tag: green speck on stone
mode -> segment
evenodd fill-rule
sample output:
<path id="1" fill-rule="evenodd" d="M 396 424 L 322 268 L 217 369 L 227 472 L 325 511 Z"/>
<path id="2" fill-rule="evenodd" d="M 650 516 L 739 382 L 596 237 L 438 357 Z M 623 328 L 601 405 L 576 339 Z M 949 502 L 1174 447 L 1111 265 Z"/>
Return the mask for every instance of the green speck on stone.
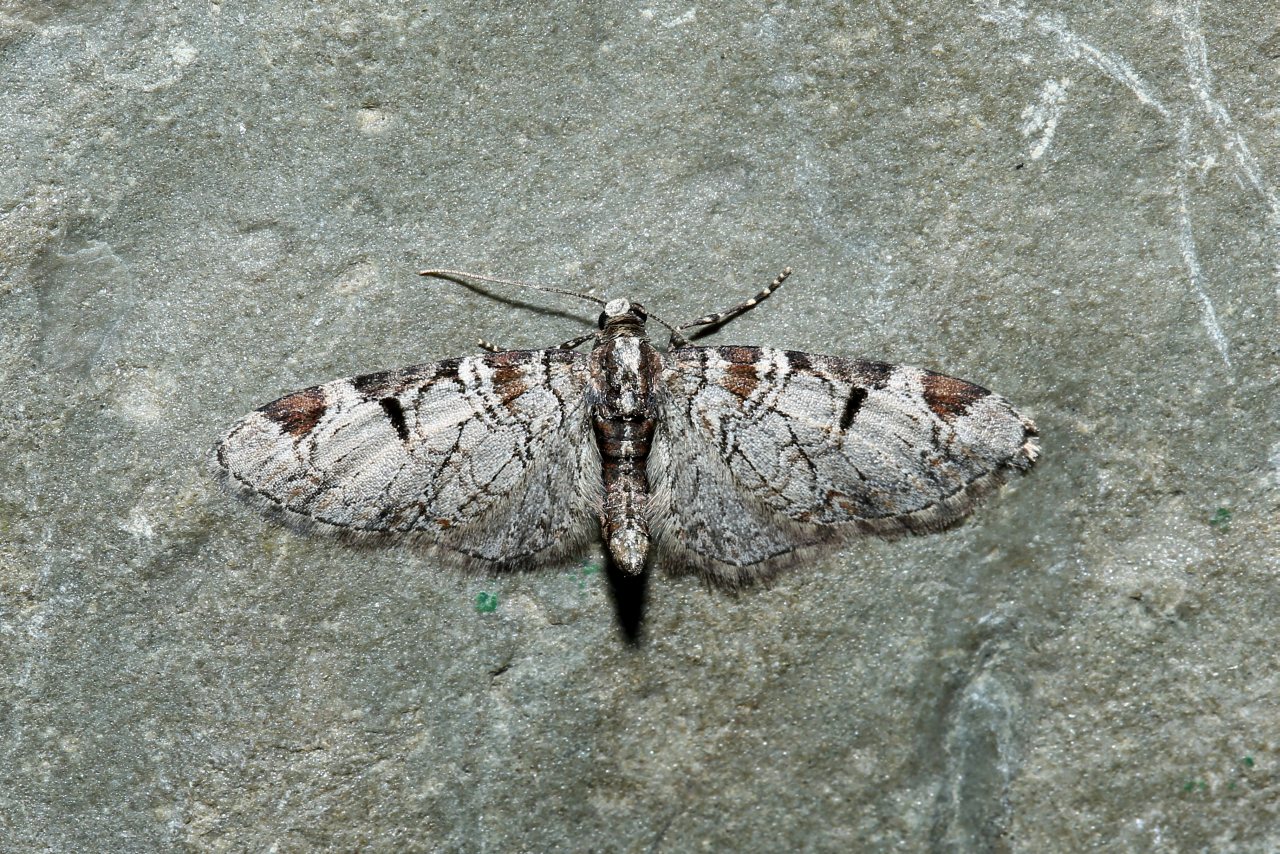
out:
<path id="1" fill-rule="evenodd" d="M 1232 517 L 1231 509 L 1225 507 L 1220 507 L 1215 512 L 1209 521 L 1209 525 L 1220 531 L 1228 530 Z"/>
<path id="2" fill-rule="evenodd" d="M 1242 758 L 1242 762 L 1246 767 L 1250 768 L 1254 767 L 1255 762 L 1252 756 L 1246 756 Z"/>
<path id="3" fill-rule="evenodd" d="M 600 571 L 601 566 L 594 563 L 584 563 L 578 567 L 576 573 L 573 573 L 577 581 L 579 590 L 584 590 L 586 586 L 586 579 Z"/>
<path id="4" fill-rule="evenodd" d="M 481 592 L 476 596 L 475 603 L 475 610 L 479 613 L 492 613 L 498 608 L 498 598 L 496 594 L 485 592 Z"/>

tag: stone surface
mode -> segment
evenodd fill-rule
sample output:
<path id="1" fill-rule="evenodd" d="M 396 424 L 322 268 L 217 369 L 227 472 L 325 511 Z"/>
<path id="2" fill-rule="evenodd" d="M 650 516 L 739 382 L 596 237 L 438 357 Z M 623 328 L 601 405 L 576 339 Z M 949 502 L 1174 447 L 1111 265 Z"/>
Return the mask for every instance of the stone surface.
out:
<path id="1" fill-rule="evenodd" d="M 685 851 L 689 850 L 1262 851 L 1280 849 L 1280 675 L 1278 348 L 1280 37 L 1273 4 L 717 4 L 281 3 L 93 4 L 10 2 L 0 16 L 0 569 L 0 847 L 9 850 Z M 688 580 L 653 580 L 643 644 L 621 643 L 604 579 L 590 562 L 497 581 L 446 574 L 412 553 L 357 550 L 280 531 L 215 490 L 204 459 L 212 440 L 246 409 L 315 381 L 469 352 L 478 334 L 508 346 L 550 346 L 585 329 L 583 306 L 521 294 L 506 303 L 413 275 L 422 266 L 455 266 L 635 298 L 675 322 L 748 296 L 787 263 L 798 271 L 777 296 L 714 339 L 881 358 L 945 371 L 998 389 L 1039 421 L 1043 462 L 954 534 L 855 547 L 764 589 L 729 598 Z"/>

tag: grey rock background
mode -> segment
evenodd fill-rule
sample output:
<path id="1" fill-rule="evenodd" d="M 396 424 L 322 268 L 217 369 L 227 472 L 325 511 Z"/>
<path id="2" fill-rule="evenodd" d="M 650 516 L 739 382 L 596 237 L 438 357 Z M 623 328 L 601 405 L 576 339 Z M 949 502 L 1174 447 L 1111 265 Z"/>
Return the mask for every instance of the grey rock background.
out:
<path id="1" fill-rule="evenodd" d="M 688 3 L 302 2 L 7 2 L 0 15 L 0 850 L 726 851 L 1280 851 L 1280 585 L 1277 285 L 1280 280 L 1280 20 L 1275 3 Z M 552 345 L 585 329 L 583 306 L 521 295 L 537 312 L 414 276 L 420 266 L 449 265 L 638 298 L 668 319 L 683 320 L 750 294 L 788 263 L 795 279 L 717 340 L 876 357 L 944 370 L 1000 390 L 1037 419 L 1045 438 L 1042 464 L 953 534 L 891 543 L 867 542 L 736 598 L 660 576 L 650 586 L 646 640 L 638 649 L 620 642 L 603 578 L 586 562 L 513 579 L 460 578 L 409 552 L 356 550 L 279 530 L 216 491 L 203 460 L 214 438 L 245 410 L 315 381 L 470 352 L 477 334 L 510 346 Z M 499 597 L 494 613 L 475 608 L 481 592 Z"/>

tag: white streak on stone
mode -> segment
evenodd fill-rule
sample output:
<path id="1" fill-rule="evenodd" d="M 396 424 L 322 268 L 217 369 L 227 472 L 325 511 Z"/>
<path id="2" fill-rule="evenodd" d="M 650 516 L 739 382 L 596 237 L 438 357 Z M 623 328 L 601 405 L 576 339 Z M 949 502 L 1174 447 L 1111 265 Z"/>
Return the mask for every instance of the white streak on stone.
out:
<path id="1" fill-rule="evenodd" d="M 1169 109 L 1153 94 L 1150 87 L 1121 56 L 1107 53 L 1096 47 L 1069 29 L 1059 17 L 1046 14 L 1033 15 L 1022 8 L 1001 8 L 997 1 L 989 4 L 979 17 L 1001 27 L 1007 35 L 1013 35 L 1024 24 L 1030 24 L 1036 31 L 1055 38 L 1069 57 L 1082 59 L 1131 91 L 1140 102 L 1155 109 L 1159 114 L 1167 118 L 1172 117 Z"/>
<path id="2" fill-rule="evenodd" d="M 695 22 L 697 17 L 696 8 L 690 8 L 677 17 L 661 23 L 663 27 L 668 29 L 680 26 L 684 26 Z"/>
<path id="3" fill-rule="evenodd" d="M 1180 2 L 1175 9 L 1174 19 L 1180 29 L 1183 45 L 1183 55 L 1192 90 L 1203 110 L 1223 137 L 1224 147 L 1230 150 L 1249 185 L 1261 195 L 1267 207 L 1267 217 L 1273 243 L 1280 249 L 1280 199 L 1267 181 L 1258 161 L 1244 138 L 1236 129 L 1233 119 L 1223 104 L 1214 98 L 1212 76 L 1209 67 L 1206 42 L 1200 27 L 1200 7 L 1198 2 Z M 1280 265 L 1273 271 L 1277 281 L 1277 293 L 1280 294 Z"/>
<path id="4" fill-rule="evenodd" d="M 1032 146 L 1028 154 L 1031 160 L 1039 160 L 1051 145 L 1066 98 L 1066 91 L 1071 82 L 1069 79 L 1056 80 L 1049 78 L 1042 86 L 1038 102 L 1027 106 L 1022 112 L 1023 124 L 1021 128 L 1023 135 L 1029 137 L 1038 132 L 1039 138 Z"/>
<path id="5" fill-rule="evenodd" d="M 1218 323 L 1214 306 L 1204 287 L 1204 279 L 1195 243 L 1189 207 L 1188 179 L 1186 165 L 1190 157 L 1190 116 L 1184 116 L 1179 132 L 1177 189 L 1179 198 L 1178 211 L 1179 239 L 1180 249 L 1192 288 L 1201 306 L 1201 322 L 1227 367 L 1231 367 L 1228 341 Z"/>

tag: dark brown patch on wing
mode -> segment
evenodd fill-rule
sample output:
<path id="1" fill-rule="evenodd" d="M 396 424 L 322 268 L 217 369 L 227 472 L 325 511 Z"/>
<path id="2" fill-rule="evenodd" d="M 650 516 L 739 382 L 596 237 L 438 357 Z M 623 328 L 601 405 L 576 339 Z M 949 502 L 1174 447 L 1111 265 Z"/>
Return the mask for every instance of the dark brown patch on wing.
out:
<path id="1" fill-rule="evenodd" d="M 484 361 L 493 370 L 492 383 L 493 395 L 509 409 L 514 409 L 513 404 L 532 387 L 529 365 L 540 355 L 539 351 L 530 351 L 519 350 L 498 352 L 484 357 Z"/>
<path id="2" fill-rule="evenodd" d="M 530 387 L 528 380 L 528 370 L 522 366 L 500 364 L 494 366 L 493 384 L 494 392 L 504 403 L 508 403 L 524 394 Z"/>
<path id="3" fill-rule="evenodd" d="M 944 421 L 951 422 L 967 413 L 970 407 L 977 401 L 989 395 L 987 390 L 962 380 L 947 376 L 926 371 L 922 379 L 922 391 L 924 399 L 929 408 Z"/>
<path id="4" fill-rule="evenodd" d="M 729 364 L 723 367 L 724 373 L 720 383 L 724 388 L 740 398 L 745 400 L 755 391 L 759 384 L 756 367 L 762 355 L 762 348 L 750 346 L 727 346 L 712 349 Z"/>
<path id="5" fill-rule="evenodd" d="M 277 424 L 284 433 L 300 438 L 310 432 L 316 425 L 326 410 L 325 395 L 322 387 L 313 387 L 281 398 L 258 409 L 261 414 Z"/>
<path id="6" fill-rule="evenodd" d="M 740 364 L 732 363 L 724 367 L 724 374 L 721 385 L 736 396 L 744 400 L 750 397 L 759 385 L 759 380 L 755 364 Z"/>

